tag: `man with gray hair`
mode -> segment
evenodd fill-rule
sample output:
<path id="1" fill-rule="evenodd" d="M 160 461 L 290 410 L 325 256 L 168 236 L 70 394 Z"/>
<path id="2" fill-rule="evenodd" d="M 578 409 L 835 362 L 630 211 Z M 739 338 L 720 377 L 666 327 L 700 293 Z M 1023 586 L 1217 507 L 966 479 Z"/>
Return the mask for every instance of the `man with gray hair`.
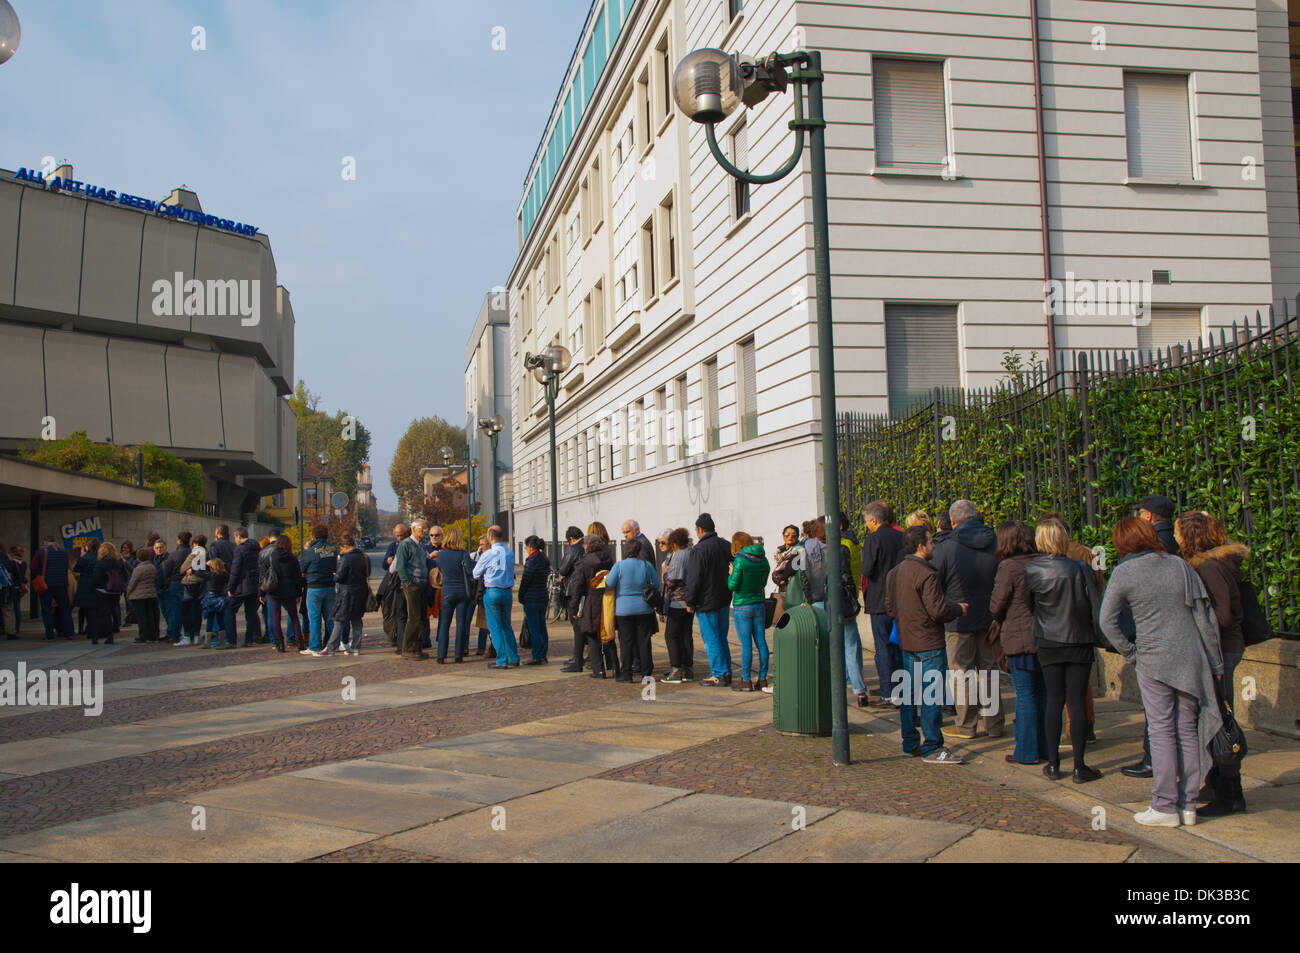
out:
<path id="1" fill-rule="evenodd" d="M 427 658 L 421 647 L 421 633 L 426 616 L 429 568 L 428 559 L 422 544 L 426 523 L 422 520 L 414 520 L 411 526 L 411 536 L 402 540 L 397 549 L 390 571 L 396 574 L 402 585 L 402 591 L 405 603 L 406 619 L 400 652 L 402 659 L 421 660 Z"/>
<path id="2" fill-rule="evenodd" d="M 624 543 L 623 552 L 626 553 L 626 544 L 634 539 L 640 543 L 640 557 L 655 566 L 657 573 L 659 569 L 659 556 L 657 549 L 641 531 L 639 524 L 636 520 L 627 520 L 621 526 Z"/>
<path id="3" fill-rule="evenodd" d="M 954 529 L 946 537 L 935 542 L 932 562 L 947 601 L 951 603 L 968 603 L 968 610 L 955 620 L 946 623 L 946 644 L 951 683 L 955 686 L 956 721 L 951 733 L 958 737 L 970 739 L 985 733 L 978 730 L 981 705 L 973 687 L 982 684 L 998 684 L 995 661 L 986 637 L 992 622 L 990 600 L 998 565 L 996 532 L 984 524 L 971 500 L 959 499 L 948 510 Z M 1005 718 L 1000 699 L 995 697 L 996 713 L 984 716 L 985 731 L 993 738 L 1003 735 Z"/>

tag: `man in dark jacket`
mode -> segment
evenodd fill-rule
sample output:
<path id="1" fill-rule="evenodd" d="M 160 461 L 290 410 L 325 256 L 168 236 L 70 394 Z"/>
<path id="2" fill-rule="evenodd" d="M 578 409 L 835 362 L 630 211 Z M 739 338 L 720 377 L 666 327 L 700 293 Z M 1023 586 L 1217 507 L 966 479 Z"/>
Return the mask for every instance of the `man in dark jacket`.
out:
<path id="1" fill-rule="evenodd" d="M 328 526 L 318 523 L 313 529 L 313 540 L 305 549 L 299 562 L 307 587 L 306 599 L 308 616 L 309 645 L 304 653 L 314 653 L 320 651 L 329 637 L 335 594 L 335 573 L 337 566 L 338 549 L 330 542 Z"/>
<path id="2" fill-rule="evenodd" d="M 1176 507 L 1174 501 L 1164 495 L 1152 494 L 1142 499 L 1138 505 L 1138 516 L 1152 524 L 1161 543 L 1170 554 L 1180 555 L 1180 548 L 1175 537 L 1172 519 Z"/>
<path id="3" fill-rule="evenodd" d="M 946 625 L 948 665 L 957 686 L 987 683 L 996 664 L 986 636 L 991 623 L 990 600 L 997 570 L 996 533 L 984 524 L 970 500 L 958 500 L 948 509 L 954 528 L 950 536 L 934 544 L 933 566 L 948 602 L 969 604 L 968 611 Z M 979 736 L 980 705 L 962 690 L 955 702 L 956 718 L 952 733 L 958 737 L 974 738 Z M 1004 731 L 1005 715 L 999 703 L 996 714 L 984 716 L 984 730 L 992 737 L 1000 737 Z M 973 670 L 976 682 L 965 674 Z"/>
<path id="4" fill-rule="evenodd" d="M 213 541 L 208 545 L 208 558 L 219 558 L 227 568 L 228 572 L 233 562 L 234 552 L 234 544 L 229 540 L 230 533 L 228 525 L 220 524 L 215 528 Z"/>
<path id="5" fill-rule="evenodd" d="M 44 640 L 53 640 L 58 635 L 69 640 L 73 635 L 73 624 L 69 594 L 69 573 L 70 565 L 67 550 L 57 546 L 54 537 L 46 536 L 42 546 L 33 554 L 31 562 L 31 577 L 41 575 L 47 588 L 39 597 L 43 623 L 45 630 Z"/>
<path id="6" fill-rule="evenodd" d="M 561 585 L 566 607 L 570 603 L 572 577 L 580 560 L 584 554 L 582 541 L 584 534 L 577 526 L 569 526 L 565 534 L 565 545 L 558 569 Z M 560 671 L 572 673 L 581 672 L 583 665 L 583 658 L 586 640 L 578 631 L 576 621 L 570 613 L 570 620 L 574 635 L 573 654 Z"/>
<path id="7" fill-rule="evenodd" d="M 608 547 L 599 536 L 592 534 L 584 538 L 585 555 L 578 561 L 571 578 L 569 601 L 570 618 L 574 621 L 575 632 L 579 634 L 588 645 L 593 678 L 605 678 L 607 653 L 600 637 L 604 590 L 591 589 L 591 583 L 598 573 L 612 569 L 613 560 Z M 616 654 L 613 661 L 613 667 L 618 668 Z M 582 648 L 578 648 L 575 653 L 581 658 Z M 612 640 L 608 645 L 615 645 Z"/>
<path id="8" fill-rule="evenodd" d="M 181 604 L 184 588 L 181 582 L 181 567 L 192 551 L 192 533 L 184 531 L 177 536 L 177 546 L 167 557 L 163 566 L 163 589 L 159 593 L 160 605 L 167 623 L 167 638 L 176 643 L 182 636 L 182 623 Z"/>
<path id="9" fill-rule="evenodd" d="M 241 527 L 235 530 L 235 540 L 229 565 L 228 602 L 226 613 L 227 641 L 237 641 L 236 617 L 238 608 L 243 605 L 246 631 L 243 643 L 245 647 L 262 640 L 260 621 L 258 613 L 259 593 L 258 557 L 260 550 L 256 542 L 248 538 L 246 530 Z M 219 532 L 225 527 L 217 527 Z"/>
<path id="10" fill-rule="evenodd" d="M 728 608 L 731 602 L 731 594 L 728 584 L 731 546 L 716 534 L 714 521 L 709 513 L 701 513 L 695 524 L 698 543 L 690 549 L 686 578 L 686 599 L 689 609 L 695 614 L 706 649 L 712 675 L 700 683 L 707 686 L 731 686 L 731 658 L 728 640 Z"/>
<path id="11" fill-rule="evenodd" d="M 623 551 L 625 555 L 627 543 L 635 539 L 640 543 L 640 557 L 655 566 L 656 572 L 660 569 L 657 549 L 642 532 L 638 522 L 634 520 L 628 520 L 623 523 L 621 528 L 624 542 Z"/>
<path id="12" fill-rule="evenodd" d="M 864 610 L 871 621 L 880 697 L 877 702 L 878 707 L 893 707 L 889 700 L 894 673 L 902 667 L 902 656 L 900 648 L 890 641 L 893 623 L 885 608 L 884 582 L 887 575 L 903 558 L 904 534 L 892 525 L 890 506 L 882 500 L 870 502 L 861 512 L 869 534 L 861 547 L 861 573 L 866 582 L 864 593 Z"/>
<path id="13" fill-rule="evenodd" d="M 941 728 L 942 712 L 937 696 L 942 693 L 945 641 L 944 624 L 961 617 L 968 608 L 966 604 L 945 600 L 939 578 L 929 561 L 935 549 L 932 535 L 924 526 L 915 526 L 906 531 L 904 546 L 907 555 L 885 578 L 885 605 L 887 614 L 897 621 L 903 658 L 903 667 L 895 697 L 900 702 L 901 728 L 904 751 L 931 764 L 960 764 L 963 760 L 944 747 Z M 922 742 L 916 726 L 918 707 L 920 711 Z"/>

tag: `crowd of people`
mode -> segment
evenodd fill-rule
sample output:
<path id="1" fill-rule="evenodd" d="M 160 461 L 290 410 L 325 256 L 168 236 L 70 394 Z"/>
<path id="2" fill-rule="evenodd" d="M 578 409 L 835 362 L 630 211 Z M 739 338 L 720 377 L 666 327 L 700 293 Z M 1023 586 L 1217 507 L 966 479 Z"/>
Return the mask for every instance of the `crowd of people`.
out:
<path id="1" fill-rule="evenodd" d="M 604 523 L 568 527 L 554 573 L 542 539 L 529 535 L 517 584 L 514 554 L 500 526 L 490 526 L 472 550 L 458 532 L 417 520 L 395 526 L 377 590 L 371 590 L 369 560 L 350 533 L 332 541 L 327 526 L 317 526 L 299 557 L 283 533 L 252 540 L 242 528 L 217 527 L 212 540 L 182 531 L 172 549 L 153 533 L 143 545 L 102 543 L 69 552 L 49 537 L 27 564 L 18 546 L 0 555 L 0 621 L 21 623 L 21 600 L 31 584 L 38 592 L 46 640 L 81 635 L 111 644 L 123 625 L 138 624 L 136 642 L 230 649 L 238 646 L 238 610 L 244 613 L 244 646 L 266 642 L 316 658 L 360 654 L 363 613 L 380 609 L 391 648 L 404 659 L 463 663 L 473 650 L 495 669 L 549 664 L 548 610 L 563 609 L 572 628 L 572 652 L 561 671 L 626 682 L 694 682 L 696 622 L 710 669 L 699 683 L 741 692 L 774 691 L 767 632 L 789 604 L 828 605 L 825 519 L 786 526 L 770 560 L 761 539 L 739 530 L 722 539 L 710 514 L 701 512 L 692 530 L 668 527 L 651 542 L 634 519 L 621 524 L 620 559 Z M 1238 767 L 1213 763 L 1207 752 L 1234 700 L 1234 671 L 1244 654 L 1243 564 L 1250 555 L 1211 514 L 1197 511 L 1174 517 L 1174 502 L 1153 494 L 1113 528 L 1112 539 L 1119 561 L 1107 579 L 1093 550 L 1072 539 L 1059 513 L 989 528 L 969 500 L 958 500 L 936 518 L 916 510 L 899 525 L 889 503 L 875 500 L 861 511 L 866 534 L 860 542 L 844 515 L 839 520 L 846 681 L 859 706 L 898 710 L 903 751 L 931 765 L 961 764 L 963 758 L 944 744 L 943 717 L 957 739 L 1003 735 L 1006 721 L 997 687 L 1000 674 L 1010 675 L 1015 699 L 1013 764 L 1039 765 L 1048 779 L 1061 780 L 1062 720 L 1068 733 L 1074 783 L 1087 783 L 1102 776 L 1084 757 L 1095 735 L 1094 694 L 1105 690 L 1099 649 L 1114 650 L 1134 665 L 1146 716 L 1143 758 L 1122 773 L 1154 780 L 1150 807 L 1135 817 L 1142 824 L 1174 826 L 1246 809 Z M 864 676 L 859 614 L 869 617 L 879 689 L 873 700 Z M 657 668 L 651 643 L 662 624 L 667 666 Z M 739 678 L 735 678 L 728 633 L 734 623 L 741 649 Z M 510 614 L 517 598 L 525 621 L 518 640 Z"/>

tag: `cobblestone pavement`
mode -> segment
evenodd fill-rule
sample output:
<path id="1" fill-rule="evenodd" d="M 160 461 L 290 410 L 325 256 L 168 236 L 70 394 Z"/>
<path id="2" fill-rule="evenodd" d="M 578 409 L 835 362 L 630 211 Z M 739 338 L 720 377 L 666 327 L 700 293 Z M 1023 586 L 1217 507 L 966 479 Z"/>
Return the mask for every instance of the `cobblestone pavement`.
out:
<path id="1" fill-rule="evenodd" d="M 683 788 L 699 792 L 905 816 L 1012 832 L 1121 844 L 1133 842 L 1109 831 L 1091 831 L 1088 817 L 1071 814 L 1013 788 L 983 780 L 957 766 L 932 766 L 899 752 L 896 737 L 852 733 L 853 763 L 842 768 L 831 765 L 831 739 L 783 735 L 771 727 L 762 727 L 607 772 L 602 778 Z"/>

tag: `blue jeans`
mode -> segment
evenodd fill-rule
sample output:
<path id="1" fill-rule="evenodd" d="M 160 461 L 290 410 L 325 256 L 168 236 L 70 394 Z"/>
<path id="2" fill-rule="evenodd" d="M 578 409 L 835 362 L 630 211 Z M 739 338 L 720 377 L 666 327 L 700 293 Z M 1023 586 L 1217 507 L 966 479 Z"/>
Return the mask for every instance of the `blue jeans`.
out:
<path id="1" fill-rule="evenodd" d="M 281 607 L 286 611 L 290 625 L 290 644 L 296 643 L 300 636 L 300 624 L 297 599 L 291 599 L 282 601 L 275 597 L 267 596 L 267 605 L 269 628 L 274 642 L 278 645 L 284 641 L 281 626 Z"/>
<path id="2" fill-rule="evenodd" d="M 491 587 L 486 590 L 484 598 L 484 605 L 489 624 L 489 632 L 496 652 L 498 668 L 519 663 L 518 649 L 510 618 L 512 603 L 512 589 Z"/>
<path id="3" fill-rule="evenodd" d="M 545 621 L 546 603 L 526 603 L 523 607 L 526 622 L 530 636 L 531 644 L 532 660 L 539 661 L 548 659 L 549 638 Z"/>
<path id="4" fill-rule="evenodd" d="M 890 641 L 890 636 L 893 626 L 893 621 L 886 613 L 872 613 L 870 616 L 874 643 L 875 661 L 879 683 L 879 690 L 884 697 L 888 697 L 892 689 L 894 672 L 903 667 L 902 651 L 898 645 Z"/>
<path id="5" fill-rule="evenodd" d="M 164 615 L 167 621 L 167 637 L 174 641 L 181 637 L 182 629 L 182 616 L 181 605 L 185 587 L 179 582 L 173 582 L 167 588 L 161 601 L 164 606 Z"/>
<path id="6" fill-rule="evenodd" d="M 767 680 L 770 653 L 765 637 L 764 620 L 765 606 L 761 603 L 756 605 L 733 606 L 732 612 L 736 629 L 741 646 L 743 680 L 747 682 L 751 680 L 751 676 L 754 645 L 758 650 L 758 680 Z"/>
<path id="7" fill-rule="evenodd" d="M 1014 729 L 1015 745 L 1013 756 L 1016 761 L 1022 764 L 1036 764 L 1039 759 L 1048 757 L 1048 749 L 1045 724 L 1046 702 L 1046 688 L 1042 669 L 1036 663 L 1032 670 L 1012 666 L 1010 671 L 1015 691 L 1015 710 Z"/>
<path id="8" fill-rule="evenodd" d="M 943 648 L 919 653 L 903 652 L 903 669 L 910 677 L 910 684 L 903 685 L 900 713 L 903 750 L 910 754 L 919 747 L 923 755 L 928 755 L 944 746 L 941 729 L 942 705 L 924 701 L 927 694 L 942 699 L 944 688 L 943 678 L 945 654 Z M 914 704 L 917 697 L 921 698 L 919 709 L 920 728 L 924 738 L 922 742 L 917 730 L 918 706 Z"/>
<path id="9" fill-rule="evenodd" d="M 719 678 L 731 675 L 732 664 L 729 645 L 727 640 L 728 632 L 728 613 L 726 609 L 705 612 L 701 611 L 695 612 L 706 649 L 712 677 Z"/>
<path id="10" fill-rule="evenodd" d="M 362 621 L 358 621 L 354 624 L 350 618 L 332 620 L 332 625 L 330 637 L 325 647 L 332 654 L 343 652 L 350 648 L 359 650 L 360 644 L 363 634 L 364 625 Z"/>
<path id="11" fill-rule="evenodd" d="M 855 694 L 863 694 L 867 691 L 863 674 L 863 654 L 860 633 L 856 617 L 843 622 L 843 631 L 845 655 L 845 665 L 848 682 Z"/>
<path id="12" fill-rule="evenodd" d="M 332 613 L 335 597 L 335 590 L 333 586 L 328 587 L 308 588 L 306 595 L 309 637 L 309 650 L 318 651 L 322 648 L 323 640 L 330 636 L 330 625 L 329 620 Z"/>
<path id="13" fill-rule="evenodd" d="M 449 594 L 444 590 L 441 604 L 437 636 L 437 657 L 442 660 L 447 654 L 451 626 L 454 618 L 456 628 L 454 657 L 461 658 L 468 652 L 470 611 L 474 604 L 473 599 L 466 593 Z"/>

